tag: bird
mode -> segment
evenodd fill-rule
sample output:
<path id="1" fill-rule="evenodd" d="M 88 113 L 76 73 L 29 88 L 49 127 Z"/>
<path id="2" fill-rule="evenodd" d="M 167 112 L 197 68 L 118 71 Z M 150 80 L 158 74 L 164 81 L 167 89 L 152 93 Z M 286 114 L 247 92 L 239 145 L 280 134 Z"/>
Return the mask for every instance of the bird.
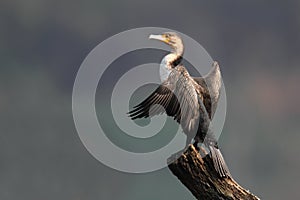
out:
<path id="1" fill-rule="evenodd" d="M 206 75 L 201 77 L 192 77 L 182 63 L 184 50 L 184 46 L 183 41 L 177 32 L 166 32 L 158 35 L 150 34 L 149 39 L 157 40 L 163 42 L 171 47 L 171 52 L 164 56 L 160 64 L 160 70 L 161 84 L 144 100 L 127 113 L 132 120 L 140 118 L 146 118 L 165 113 L 169 116 L 174 118 L 181 126 L 183 131 L 187 135 L 186 147 L 194 140 L 193 144 L 199 151 L 198 144 L 203 143 L 209 150 L 209 154 L 212 158 L 214 167 L 220 177 L 231 177 L 229 170 L 218 146 L 217 140 L 214 135 L 210 127 L 210 123 L 216 110 L 218 101 L 220 96 L 221 86 L 222 85 L 220 67 L 216 61 L 213 62 L 211 71 Z"/>

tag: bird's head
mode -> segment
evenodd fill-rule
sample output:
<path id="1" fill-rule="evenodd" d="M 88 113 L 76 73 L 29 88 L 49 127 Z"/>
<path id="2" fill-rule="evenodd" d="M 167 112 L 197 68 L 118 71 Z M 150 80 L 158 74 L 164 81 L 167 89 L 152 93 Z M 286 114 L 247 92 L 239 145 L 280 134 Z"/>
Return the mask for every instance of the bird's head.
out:
<path id="1" fill-rule="evenodd" d="M 162 34 L 156 35 L 151 34 L 149 37 L 149 39 L 153 39 L 161 41 L 165 43 L 171 47 L 175 52 L 177 54 L 183 55 L 183 44 L 182 40 L 178 34 L 173 32 L 167 32 Z"/>

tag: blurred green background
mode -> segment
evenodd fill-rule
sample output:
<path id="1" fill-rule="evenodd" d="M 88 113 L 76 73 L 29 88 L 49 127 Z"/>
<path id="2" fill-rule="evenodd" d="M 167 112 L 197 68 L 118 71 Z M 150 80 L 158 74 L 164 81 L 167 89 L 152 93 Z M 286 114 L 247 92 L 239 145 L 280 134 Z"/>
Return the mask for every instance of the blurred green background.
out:
<path id="1" fill-rule="evenodd" d="M 111 1 L 26 0 L 0 0 L 0 7 L 0 140 L 0 200 L 24 199 L 89 200 L 96 199 L 111 200 L 194 199 L 188 190 L 166 169 L 146 174 L 135 175 L 118 172 L 103 165 L 91 156 L 80 141 L 73 123 L 71 104 L 72 86 L 79 66 L 88 53 L 98 44 L 109 36 L 131 28 L 150 26 L 166 27 L 180 31 L 194 38 L 220 63 L 227 92 L 227 117 L 223 133 L 220 138 L 220 145 L 233 176 L 240 184 L 263 199 L 299 199 L 300 139 L 299 129 L 300 109 L 299 102 L 300 64 L 300 1 L 263 1 L 259 0 L 245 1 L 209 1 L 205 0 L 171 1 L 139 1 L 135 0 Z M 127 59 L 127 65 L 134 61 Z"/>

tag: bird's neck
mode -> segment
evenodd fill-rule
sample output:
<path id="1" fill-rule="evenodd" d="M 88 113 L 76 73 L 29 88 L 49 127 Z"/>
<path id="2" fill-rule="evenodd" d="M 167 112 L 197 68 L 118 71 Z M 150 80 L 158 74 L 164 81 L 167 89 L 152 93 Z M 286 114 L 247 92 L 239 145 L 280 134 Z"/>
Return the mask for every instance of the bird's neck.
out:
<path id="1" fill-rule="evenodd" d="M 172 69 L 181 63 L 182 59 L 183 51 L 183 45 L 179 45 L 178 47 L 173 49 L 173 52 L 170 53 L 163 58 L 160 65 L 160 75 L 161 81 L 163 81 L 167 79 Z"/>
<path id="2" fill-rule="evenodd" d="M 172 53 L 171 53 L 165 56 L 162 61 L 161 64 L 162 65 L 168 68 L 170 68 L 170 69 L 175 67 L 181 63 L 182 59 L 182 54 L 178 54 L 174 52 Z"/>
<path id="3" fill-rule="evenodd" d="M 174 47 L 173 52 L 175 54 L 181 57 L 182 57 L 182 56 L 184 52 L 184 47 L 182 43 L 183 42 L 178 42 L 176 45 L 176 47 Z"/>
<path id="4" fill-rule="evenodd" d="M 175 53 L 169 53 L 171 54 L 166 55 L 161 62 L 160 67 L 160 77 L 162 82 L 167 79 L 173 68 L 180 64 L 181 60 L 182 60 L 182 56 Z"/>
<path id="5" fill-rule="evenodd" d="M 182 58 L 184 51 L 184 47 L 182 42 L 180 41 L 181 42 L 177 42 L 176 45 L 172 46 L 172 52 L 165 56 L 162 61 L 161 64 L 161 65 L 165 65 L 165 67 L 169 68 L 173 68 L 180 64 L 182 60 Z"/>

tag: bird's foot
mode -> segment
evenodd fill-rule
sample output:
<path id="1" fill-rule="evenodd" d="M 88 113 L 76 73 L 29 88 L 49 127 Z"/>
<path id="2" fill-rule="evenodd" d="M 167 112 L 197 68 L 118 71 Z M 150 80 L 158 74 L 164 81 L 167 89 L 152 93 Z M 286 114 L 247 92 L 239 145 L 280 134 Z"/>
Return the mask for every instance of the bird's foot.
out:
<path id="1" fill-rule="evenodd" d="M 196 150 L 199 151 L 200 151 L 200 147 L 197 145 L 199 144 L 198 141 L 194 141 L 193 145 Z"/>
<path id="2" fill-rule="evenodd" d="M 199 142 L 194 142 L 193 145 L 196 150 L 197 151 L 198 151 L 202 158 L 203 158 L 208 155 L 208 151 L 207 153 L 205 146 L 204 146 L 200 143 L 199 145 Z"/>

